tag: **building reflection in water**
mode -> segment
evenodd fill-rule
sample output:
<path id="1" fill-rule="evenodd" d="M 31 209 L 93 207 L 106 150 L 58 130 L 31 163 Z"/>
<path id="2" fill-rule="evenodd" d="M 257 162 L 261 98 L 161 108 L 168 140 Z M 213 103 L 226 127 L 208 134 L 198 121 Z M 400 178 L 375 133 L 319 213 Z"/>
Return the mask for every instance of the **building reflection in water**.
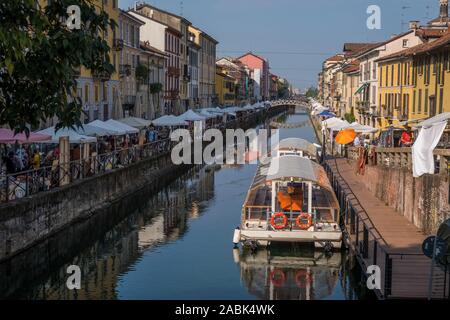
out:
<path id="1" fill-rule="evenodd" d="M 340 283 L 342 267 L 342 256 L 339 252 L 328 256 L 323 252 L 295 244 L 271 245 L 270 249 L 259 249 L 254 254 L 249 248 L 233 249 L 233 258 L 240 267 L 241 280 L 248 290 L 250 294 L 259 299 L 270 300 L 313 300 L 330 299 Z"/>
<path id="2" fill-rule="evenodd" d="M 169 186 L 154 196 L 142 192 L 139 197 L 147 200 L 131 198 L 122 200 L 117 206 L 96 215 L 89 220 L 78 224 L 22 254 L 0 265 L 0 298 L 51 299 L 117 299 L 116 286 L 121 274 L 128 271 L 142 255 L 146 251 L 176 240 L 184 235 L 188 227 L 187 220 L 199 218 L 202 205 L 214 196 L 214 170 L 209 167 L 192 169 Z M 66 270 L 69 265 L 78 265 L 82 273 L 81 290 L 68 290 L 66 284 L 67 276 Z M 60 249 L 63 245 L 67 250 Z M 72 248 L 74 252 L 68 253 Z"/>

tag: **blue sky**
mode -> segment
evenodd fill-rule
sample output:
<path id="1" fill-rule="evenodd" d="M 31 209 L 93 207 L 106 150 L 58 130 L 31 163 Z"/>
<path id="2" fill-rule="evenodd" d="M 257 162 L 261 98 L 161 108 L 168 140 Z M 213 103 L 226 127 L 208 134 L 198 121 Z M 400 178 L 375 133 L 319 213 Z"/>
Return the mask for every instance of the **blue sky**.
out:
<path id="1" fill-rule="evenodd" d="M 177 14 L 181 13 L 181 2 L 183 9 L 183 16 L 220 41 L 217 56 L 237 56 L 248 51 L 259 53 L 269 59 L 272 73 L 285 77 L 297 87 L 303 89 L 311 85 L 315 85 L 322 61 L 328 56 L 341 51 L 344 42 L 364 42 L 379 41 L 406 30 L 410 20 L 420 20 L 422 23 L 438 16 L 439 0 L 181 0 L 147 0 L 148 3 Z M 365 26 L 368 16 L 366 12 L 368 5 L 379 5 L 381 9 L 382 30 L 370 30 Z M 126 9 L 135 2 L 131 0 L 119 0 L 120 7 Z"/>

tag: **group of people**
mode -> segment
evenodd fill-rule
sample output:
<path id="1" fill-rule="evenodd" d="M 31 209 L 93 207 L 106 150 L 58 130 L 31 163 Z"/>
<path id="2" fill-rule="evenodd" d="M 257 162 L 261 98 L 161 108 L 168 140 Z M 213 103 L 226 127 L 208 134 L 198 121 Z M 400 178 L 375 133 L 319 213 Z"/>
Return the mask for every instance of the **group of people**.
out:
<path id="1" fill-rule="evenodd" d="M 2 157 L 2 163 L 7 174 L 12 174 L 21 172 L 33 169 L 38 169 L 41 165 L 41 154 L 37 145 L 33 147 L 29 145 L 25 146 L 16 144 L 16 145 L 8 147 L 5 146 L 5 151 Z"/>

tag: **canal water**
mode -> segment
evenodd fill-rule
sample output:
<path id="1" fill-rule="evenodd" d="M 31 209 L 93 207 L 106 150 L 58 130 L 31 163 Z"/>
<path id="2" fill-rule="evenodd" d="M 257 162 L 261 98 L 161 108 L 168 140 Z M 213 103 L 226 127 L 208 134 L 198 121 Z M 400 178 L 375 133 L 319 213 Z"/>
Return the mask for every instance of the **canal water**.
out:
<path id="1" fill-rule="evenodd" d="M 252 253 L 241 248 L 233 250 L 232 239 L 234 228 L 239 225 L 241 209 L 247 191 L 256 169 L 255 165 L 230 166 L 194 168 L 156 195 L 147 194 L 145 190 L 116 204 L 109 209 L 96 215 L 91 219 L 73 226 L 13 259 L 0 265 L 0 298 L 39 299 L 298 299 L 364 299 L 369 296 L 364 292 L 360 274 L 352 257 L 343 251 L 329 255 L 305 245 L 278 245 Z M 307 114 L 286 115 L 281 121 L 300 124 L 296 129 L 280 129 L 280 139 L 295 136 L 315 142 L 316 138 Z M 82 273 L 80 290 L 68 290 L 66 285 L 68 265 L 78 265 Z"/>

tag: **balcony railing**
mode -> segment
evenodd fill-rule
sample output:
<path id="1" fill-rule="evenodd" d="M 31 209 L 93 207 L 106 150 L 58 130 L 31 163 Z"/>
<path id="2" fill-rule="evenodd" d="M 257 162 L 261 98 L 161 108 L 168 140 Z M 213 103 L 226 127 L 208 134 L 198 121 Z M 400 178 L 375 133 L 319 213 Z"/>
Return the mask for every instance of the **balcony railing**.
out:
<path id="1" fill-rule="evenodd" d="M 369 164 L 393 168 L 403 168 L 412 171 L 412 149 L 408 147 L 385 148 L 381 147 L 372 147 L 374 151 L 369 151 L 369 160 Z M 436 165 L 439 169 L 439 173 L 448 173 L 450 156 L 450 149 L 435 149 L 433 153 Z M 357 160 L 359 155 L 357 147 L 348 147 L 347 156 L 350 159 Z M 370 152 L 373 152 L 373 157 L 370 157 Z"/>

